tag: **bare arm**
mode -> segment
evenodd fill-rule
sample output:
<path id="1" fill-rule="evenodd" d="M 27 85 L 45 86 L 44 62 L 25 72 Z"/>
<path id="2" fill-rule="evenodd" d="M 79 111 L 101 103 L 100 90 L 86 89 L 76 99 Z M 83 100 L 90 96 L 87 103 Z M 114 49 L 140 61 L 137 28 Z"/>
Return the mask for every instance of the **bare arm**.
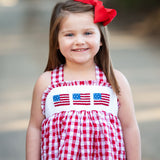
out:
<path id="1" fill-rule="evenodd" d="M 35 86 L 34 88 L 32 102 L 31 108 L 31 112 L 30 119 L 27 131 L 26 142 L 26 160 L 40 160 L 40 149 L 41 141 L 40 143 L 41 135 L 41 124 L 44 118 L 43 114 L 42 116 L 41 105 L 41 101 L 42 95 L 44 91 L 50 83 L 50 74 L 51 73 L 47 72 L 40 76 L 40 77 L 37 81 Z"/>
<path id="2" fill-rule="evenodd" d="M 124 141 L 126 150 L 127 160 L 141 160 L 141 146 L 140 135 L 138 126 L 135 115 L 134 106 L 131 92 L 129 84 L 125 77 L 119 72 L 115 70 L 115 74 L 117 79 L 119 83 L 120 89 L 120 94 L 118 98 L 119 98 L 120 104 L 119 114 L 118 115 L 121 122 L 124 137 Z"/>

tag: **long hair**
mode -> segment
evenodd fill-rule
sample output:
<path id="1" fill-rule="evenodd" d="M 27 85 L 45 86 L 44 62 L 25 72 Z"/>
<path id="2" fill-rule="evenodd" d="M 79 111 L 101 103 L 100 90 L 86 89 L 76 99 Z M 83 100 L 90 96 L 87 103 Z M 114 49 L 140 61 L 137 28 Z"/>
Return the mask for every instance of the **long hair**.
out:
<path id="1" fill-rule="evenodd" d="M 49 43 L 49 54 L 47 66 L 46 65 L 45 71 L 50 71 L 61 65 L 66 63 L 65 57 L 63 56 L 58 48 L 58 35 L 60 28 L 61 23 L 64 18 L 70 13 L 79 13 L 90 12 L 88 11 L 94 12 L 94 8 L 91 4 L 86 4 L 72 0 L 67 0 L 69 1 L 59 3 L 54 7 L 51 18 L 50 23 Z M 114 73 L 110 56 L 109 52 L 108 41 L 107 32 L 107 28 L 105 27 L 100 23 L 98 23 L 99 31 L 100 29 L 101 39 L 102 45 L 94 58 L 94 60 L 96 64 L 104 73 L 108 81 L 111 85 L 113 89 L 116 94 L 119 94 L 119 86 L 114 74 Z"/>

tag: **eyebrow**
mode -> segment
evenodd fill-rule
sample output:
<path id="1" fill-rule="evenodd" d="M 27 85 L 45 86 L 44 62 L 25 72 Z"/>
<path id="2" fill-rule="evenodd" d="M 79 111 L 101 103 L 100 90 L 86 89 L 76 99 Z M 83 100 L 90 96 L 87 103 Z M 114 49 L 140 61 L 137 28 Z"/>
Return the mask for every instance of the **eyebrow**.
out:
<path id="1" fill-rule="evenodd" d="M 76 30 L 72 29 L 68 29 L 70 30 L 65 29 L 61 31 L 61 33 L 74 32 Z M 96 29 L 92 28 L 84 28 L 83 31 L 89 30 L 94 31 Z"/>
<path id="2" fill-rule="evenodd" d="M 74 30 L 62 30 L 61 33 L 63 33 L 74 32 Z"/>

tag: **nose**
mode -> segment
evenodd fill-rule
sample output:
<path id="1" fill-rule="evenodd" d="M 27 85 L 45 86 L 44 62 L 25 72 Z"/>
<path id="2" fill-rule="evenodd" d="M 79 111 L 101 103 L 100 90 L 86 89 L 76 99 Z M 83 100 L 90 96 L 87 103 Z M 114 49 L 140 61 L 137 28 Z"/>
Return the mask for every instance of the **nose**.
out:
<path id="1" fill-rule="evenodd" d="M 75 44 L 77 45 L 81 45 L 85 44 L 85 37 L 84 39 L 83 35 L 77 35 L 75 38 Z"/>

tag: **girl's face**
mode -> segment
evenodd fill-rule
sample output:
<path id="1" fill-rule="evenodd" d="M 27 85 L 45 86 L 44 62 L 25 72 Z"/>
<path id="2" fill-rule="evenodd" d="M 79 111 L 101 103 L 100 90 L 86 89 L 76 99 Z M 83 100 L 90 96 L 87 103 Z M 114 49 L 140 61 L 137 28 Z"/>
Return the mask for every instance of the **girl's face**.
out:
<path id="1" fill-rule="evenodd" d="M 58 35 L 58 42 L 59 46 L 58 46 L 62 54 L 65 58 L 66 60 L 66 64 L 86 64 L 90 65 L 94 64 L 94 57 L 97 53 L 98 52 L 101 45 L 101 41 L 100 40 L 101 38 L 99 29 L 97 25 L 93 21 L 93 16 L 92 12 L 87 12 L 83 13 L 76 13 L 74 14 L 70 13 L 65 17 L 61 23 L 61 26 Z"/>

